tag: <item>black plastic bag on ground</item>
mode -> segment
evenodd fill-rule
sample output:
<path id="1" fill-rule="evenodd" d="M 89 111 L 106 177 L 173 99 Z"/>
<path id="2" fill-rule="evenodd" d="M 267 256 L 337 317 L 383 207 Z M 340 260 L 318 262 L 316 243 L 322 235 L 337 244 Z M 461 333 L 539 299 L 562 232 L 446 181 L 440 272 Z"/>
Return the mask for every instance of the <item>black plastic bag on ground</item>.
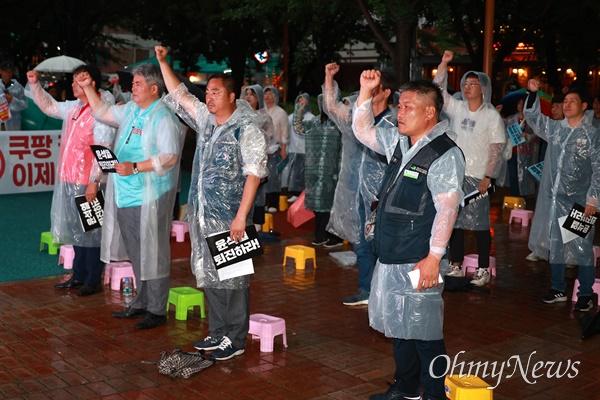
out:
<path id="1" fill-rule="evenodd" d="M 163 350 L 161 354 L 161 360 L 157 363 L 159 372 L 162 374 L 175 378 L 175 377 L 188 378 L 193 374 L 203 370 L 214 364 L 214 360 L 204 357 L 204 351 L 203 350 L 195 352 L 185 352 L 180 349 L 176 348 L 169 356 L 167 350 Z"/>
<path id="2" fill-rule="evenodd" d="M 472 279 L 468 277 L 464 277 L 450 276 L 446 275 L 444 278 L 444 291 L 451 292 L 465 292 L 473 290 L 482 292 L 486 293 L 490 293 L 490 289 L 486 287 L 481 287 L 474 285 L 470 283 Z"/>

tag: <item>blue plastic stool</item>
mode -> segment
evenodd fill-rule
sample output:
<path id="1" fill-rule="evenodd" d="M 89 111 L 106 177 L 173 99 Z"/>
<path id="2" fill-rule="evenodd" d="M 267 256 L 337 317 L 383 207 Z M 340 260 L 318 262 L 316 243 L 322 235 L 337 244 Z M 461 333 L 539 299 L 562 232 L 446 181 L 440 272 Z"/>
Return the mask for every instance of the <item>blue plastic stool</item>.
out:
<path id="1" fill-rule="evenodd" d="M 188 312 L 189 309 L 199 305 L 200 309 L 201 318 L 206 318 L 204 300 L 204 293 L 194 288 L 188 287 L 180 287 L 176 288 L 170 288 L 167 306 L 167 313 L 171 304 L 175 305 L 176 309 L 175 319 L 180 320 L 187 320 Z"/>

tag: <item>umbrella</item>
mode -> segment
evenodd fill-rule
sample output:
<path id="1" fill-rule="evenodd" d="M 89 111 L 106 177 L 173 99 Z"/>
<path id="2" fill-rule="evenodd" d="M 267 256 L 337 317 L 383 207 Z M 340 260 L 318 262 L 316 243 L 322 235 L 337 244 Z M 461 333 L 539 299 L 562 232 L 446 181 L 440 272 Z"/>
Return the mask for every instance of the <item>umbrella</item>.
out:
<path id="1" fill-rule="evenodd" d="M 59 56 L 46 59 L 35 67 L 34 70 L 42 72 L 67 73 L 71 73 L 76 68 L 86 63 L 76 58 L 71 57 L 62 55 L 63 56 Z"/>
<path id="2" fill-rule="evenodd" d="M 502 114 L 506 116 L 511 115 L 517 112 L 517 108 L 516 107 L 519 99 L 523 98 L 524 100 L 527 96 L 527 89 L 522 88 L 515 91 L 509 93 L 504 96 L 500 103 L 503 107 L 502 110 Z M 547 116 L 551 116 L 551 103 L 552 97 L 540 90 L 537 93 L 540 100 L 540 104 L 542 113 Z"/>

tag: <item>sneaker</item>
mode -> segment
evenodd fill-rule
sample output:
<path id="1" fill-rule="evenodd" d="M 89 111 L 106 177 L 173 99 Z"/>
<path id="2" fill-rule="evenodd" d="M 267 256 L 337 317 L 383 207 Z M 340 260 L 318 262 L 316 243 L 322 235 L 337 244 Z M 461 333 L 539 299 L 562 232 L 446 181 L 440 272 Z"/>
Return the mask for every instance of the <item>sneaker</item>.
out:
<path id="1" fill-rule="evenodd" d="M 541 257 L 539 257 L 532 252 L 526 258 L 527 261 L 530 261 L 535 262 L 543 260 Z"/>
<path id="2" fill-rule="evenodd" d="M 578 299 L 574 307 L 574 311 L 586 312 L 592 309 L 594 305 L 593 301 L 591 296 L 580 296 L 582 297 L 578 297 Z"/>
<path id="3" fill-rule="evenodd" d="M 566 302 L 567 300 L 566 294 L 563 292 L 552 289 L 547 293 L 547 294 L 542 297 L 541 301 L 548 304 L 559 302 Z"/>
<path id="4" fill-rule="evenodd" d="M 328 241 L 325 239 L 315 239 L 315 240 L 311 242 L 311 244 L 316 246 L 325 244 Z"/>
<path id="5" fill-rule="evenodd" d="M 325 248 L 333 248 L 342 247 L 343 245 L 343 241 L 341 240 L 338 241 L 336 240 L 329 239 L 324 245 Z"/>
<path id="6" fill-rule="evenodd" d="M 489 283 L 490 279 L 490 275 L 488 269 L 486 268 L 478 268 L 475 273 L 474 278 L 469 282 L 472 284 L 476 286 L 483 286 L 488 283 Z"/>
<path id="7" fill-rule="evenodd" d="M 369 292 L 367 292 L 361 289 L 359 289 L 354 295 L 344 298 L 342 301 L 344 305 L 352 306 L 359 305 L 368 304 L 369 298 Z"/>
<path id="8" fill-rule="evenodd" d="M 244 353 L 245 349 L 239 349 L 233 345 L 230 339 L 226 336 L 224 336 L 220 344 L 211 354 L 211 358 L 222 361 L 230 359 L 235 356 L 240 355 Z"/>
<path id="9" fill-rule="evenodd" d="M 463 271 L 461 266 L 459 265 L 451 265 L 451 266 L 450 270 L 446 273 L 447 276 L 462 277 L 464 277 L 465 276 L 464 271 Z"/>
<path id="10" fill-rule="evenodd" d="M 276 213 L 278 211 L 277 208 L 273 207 L 268 207 L 266 211 L 271 214 Z"/>
<path id="11" fill-rule="evenodd" d="M 212 351 L 213 350 L 217 349 L 221 344 L 224 339 L 225 338 L 214 338 L 210 336 L 208 336 L 203 340 L 201 340 L 194 342 L 193 346 L 198 350 Z"/>
<path id="12" fill-rule="evenodd" d="M 288 198 L 287 202 L 288 200 L 288 203 L 292 203 L 296 201 L 298 198 L 298 197 L 294 195 L 295 196 L 293 196 L 289 198 Z"/>

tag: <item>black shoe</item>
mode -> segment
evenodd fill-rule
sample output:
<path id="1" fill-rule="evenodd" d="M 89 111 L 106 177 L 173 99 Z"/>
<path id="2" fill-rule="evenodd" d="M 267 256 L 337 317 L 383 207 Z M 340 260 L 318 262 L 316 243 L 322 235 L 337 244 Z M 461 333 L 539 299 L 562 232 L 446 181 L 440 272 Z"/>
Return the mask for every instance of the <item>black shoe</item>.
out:
<path id="1" fill-rule="evenodd" d="M 142 320 L 142 321 L 138 322 L 134 327 L 139 330 L 144 330 L 151 329 L 157 327 L 166 323 L 166 315 L 157 315 L 150 312 L 146 312 L 146 314 Z"/>
<path id="2" fill-rule="evenodd" d="M 580 296 L 582 297 L 578 297 L 578 299 L 574 307 L 574 311 L 585 312 L 586 312 L 592 309 L 594 305 L 594 303 L 592 299 L 592 296 Z"/>
<path id="3" fill-rule="evenodd" d="M 420 395 L 416 395 L 414 396 L 408 395 L 400 390 L 397 386 L 396 381 L 393 385 L 392 383 L 385 393 L 376 394 L 369 397 L 370 400 L 407 400 L 420 399 Z"/>
<path id="4" fill-rule="evenodd" d="M 146 309 L 138 309 L 130 307 L 129 307 L 125 310 L 121 311 L 112 313 L 112 317 L 117 318 L 127 319 L 140 318 L 146 315 Z"/>
<path id="5" fill-rule="evenodd" d="M 70 279 L 64 282 L 60 283 L 54 285 L 54 288 L 59 289 L 72 289 L 79 288 L 83 286 L 84 286 L 84 282 L 78 281 L 71 277 Z"/>
<path id="6" fill-rule="evenodd" d="M 88 285 L 84 285 L 76 294 L 79 296 L 87 296 L 92 295 L 98 293 L 102 291 L 102 285 L 92 286 Z"/>

